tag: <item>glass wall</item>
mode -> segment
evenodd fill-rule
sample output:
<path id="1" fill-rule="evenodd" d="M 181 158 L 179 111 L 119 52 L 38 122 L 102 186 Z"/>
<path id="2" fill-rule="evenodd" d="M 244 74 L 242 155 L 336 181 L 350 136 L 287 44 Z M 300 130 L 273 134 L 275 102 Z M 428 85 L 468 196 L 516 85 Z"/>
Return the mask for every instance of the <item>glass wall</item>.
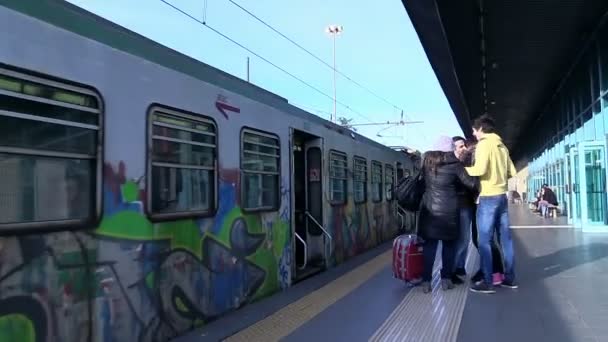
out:
<path id="1" fill-rule="evenodd" d="M 532 137 L 533 144 L 540 147 L 529 164 L 528 197 L 531 202 L 544 183 L 553 189 L 557 196 L 561 213 L 568 217 L 569 222 L 586 231 L 608 231 L 607 161 L 608 105 L 608 25 L 604 24 L 594 42 L 589 45 L 562 87 L 552 101 L 537 128 L 538 136 Z"/>

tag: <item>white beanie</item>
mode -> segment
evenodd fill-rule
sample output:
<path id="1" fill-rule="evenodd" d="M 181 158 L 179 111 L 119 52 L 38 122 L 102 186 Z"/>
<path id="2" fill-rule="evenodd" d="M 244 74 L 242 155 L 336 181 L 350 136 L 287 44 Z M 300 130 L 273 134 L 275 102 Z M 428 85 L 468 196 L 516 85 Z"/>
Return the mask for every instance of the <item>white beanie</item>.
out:
<path id="1" fill-rule="evenodd" d="M 454 151 L 454 146 L 453 141 L 451 137 L 444 136 L 440 136 L 436 141 L 434 144 L 432 149 L 433 151 L 450 152 Z"/>

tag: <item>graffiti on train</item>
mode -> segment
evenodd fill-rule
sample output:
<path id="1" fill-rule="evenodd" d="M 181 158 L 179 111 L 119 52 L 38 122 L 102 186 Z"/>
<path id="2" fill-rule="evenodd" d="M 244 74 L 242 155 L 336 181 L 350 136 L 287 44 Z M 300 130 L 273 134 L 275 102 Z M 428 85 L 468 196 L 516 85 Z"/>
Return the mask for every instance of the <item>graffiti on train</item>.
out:
<path id="1" fill-rule="evenodd" d="M 278 213 L 244 214 L 237 205 L 237 171 L 223 170 L 219 185 L 219 206 L 215 218 L 188 220 L 152 224 L 144 213 L 143 179 L 127 179 L 125 165 L 120 163 L 114 167 L 106 165 L 104 175 L 104 218 L 97 230 L 0 238 L 0 341 L 150 341 L 163 341 L 196 327 L 211 319 L 290 285 L 291 251 L 288 209 L 285 204 Z M 286 197 L 289 189 L 282 189 L 282 196 Z"/>
<path id="2" fill-rule="evenodd" d="M 398 231 L 398 226 L 394 223 L 393 210 L 390 210 L 390 204 L 386 202 L 367 204 L 368 203 L 356 204 L 350 203 L 345 206 L 339 206 L 331 207 L 329 229 L 332 233 L 334 237 L 334 262 L 338 264 L 371 248 L 395 236 Z"/>

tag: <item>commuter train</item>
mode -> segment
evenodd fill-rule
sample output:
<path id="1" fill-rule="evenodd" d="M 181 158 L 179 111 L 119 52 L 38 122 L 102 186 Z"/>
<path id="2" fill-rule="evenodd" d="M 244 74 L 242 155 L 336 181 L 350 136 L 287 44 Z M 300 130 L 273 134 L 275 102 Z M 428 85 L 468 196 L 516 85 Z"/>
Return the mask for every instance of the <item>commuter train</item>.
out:
<path id="1" fill-rule="evenodd" d="M 382 145 L 290 105 L 285 99 L 167 48 L 61 0 L 0 0 L 0 241 L 0 340 L 14 341 L 166 341 L 245 304 L 264 297 L 395 237 L 401 230 L 412 229 L 412 220 L 400 212 L 389 190 L 404 173 L 416 171 L 412 156 Z"/>

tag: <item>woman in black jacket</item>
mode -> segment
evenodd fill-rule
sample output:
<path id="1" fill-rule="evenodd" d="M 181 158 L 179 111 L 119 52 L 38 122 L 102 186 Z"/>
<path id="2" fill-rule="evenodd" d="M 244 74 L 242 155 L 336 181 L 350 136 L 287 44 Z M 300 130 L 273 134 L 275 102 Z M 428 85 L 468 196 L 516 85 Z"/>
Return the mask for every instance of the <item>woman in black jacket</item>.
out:
<path id="1" fill-rule="evenodd" d="M 460 161 L 454 156 L 452 137 L 440 137 L 433 150 L 424 154 L 423 166 L 425 189 L 420 210 L 418 234 L 425 241 L 423 249 L 424 259 L 423 290 L 426 294 L 431 291 L 431 282 L 433 266 L 439 241 L 442 241 L 442 268 L 441 272 L 442 284 L 444 291 L 455 287 L 450 279 L 453 275 L 454 267 L 455 241 L 459 237 L 460 211 L 458 196 L 459 189 L 463 186 L 471 191 L 477 191 L 478 185 L 478 180 L 468 175 Z"/>

